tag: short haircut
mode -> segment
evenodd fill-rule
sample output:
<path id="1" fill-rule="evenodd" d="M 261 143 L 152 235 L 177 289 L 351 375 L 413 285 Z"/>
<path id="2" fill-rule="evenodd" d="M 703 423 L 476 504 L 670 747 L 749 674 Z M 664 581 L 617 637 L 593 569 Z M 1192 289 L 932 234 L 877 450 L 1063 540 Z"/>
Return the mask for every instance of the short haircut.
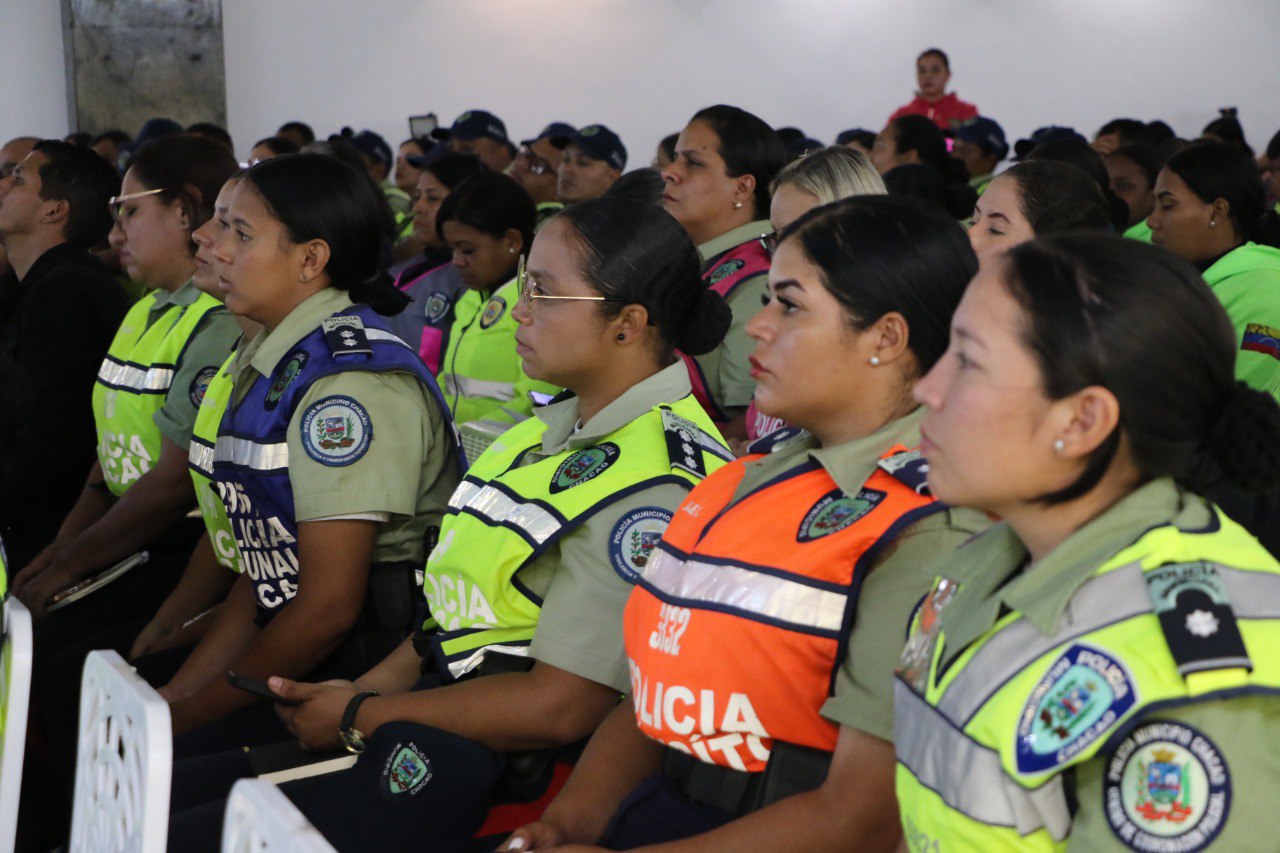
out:
<path id="1" fill-rule="evenodd" d="M 108 201 L 119 193 L 121 178 L 116 169 L 90 149 L 55 140 L 42 140 L 32 149 L 44 156 L 47 161 L 38 170 L 41 186 L 40 197 L 45 200 L 64 200 L 70 205 L 70 212 L 63 229 L 66 241 L 86 246 L 98 245 L 109 233 L 113 224 Z"/>

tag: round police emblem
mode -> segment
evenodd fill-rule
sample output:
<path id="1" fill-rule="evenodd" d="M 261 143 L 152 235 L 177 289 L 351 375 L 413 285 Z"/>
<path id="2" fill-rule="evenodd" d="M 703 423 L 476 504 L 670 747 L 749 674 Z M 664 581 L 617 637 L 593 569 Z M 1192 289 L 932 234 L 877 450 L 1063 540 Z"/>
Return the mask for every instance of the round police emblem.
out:
<path id="1" fill-rule="evenodd" d="M 610 537 L 609 548 L 610 560 L 616 572 L 627 582 L 634 584 L 647 562 L 651 553 L 660 540 L 672 518 L 672 513 L 666 509 L 650 506 L 634 510 L 626 514 L 615 524 Z"/>
<path id="2" fill-rule="evenodd" d="M 299 351 L 290 355 L 276 371 L 264 399 L 264 408 L 268 410 L 275 409 L 280 399 L 296 377 L 300 374 L 308 359 L 308 354 L 304 351 Z"/>
<path id="3" fill-rule="evenodd" d="M 558 493 L 591 480 L 602 473 L 620 457 L 620 448 L 615 444 L 608 441 L 599 445 L 574 452 L 560 464 L 555 471 L 549 488 L 552 493 Z"/>
<path id="4" fill-rule="evenodd" d="M 417 745 L 412 742 L 394 744 L 382 769 L 382 775 L 385 785 L 382 793 L 386 798 L 411 797 L 421 791 L 433 778 L 433 769 L 431 761 Z"/>
<path id="5" fill-rule="evenodd" d="M 210 366 L 202 369 L 197 373 L 192 382 L 189 389 L 189 397 L 192 405 L 198 408 L 203 400 L 209 384 L 216 375 L 218 370 L 217 367 Z"/>
<path id="6" fill-rule="evenodd" d="M 1177 722 L 1152 720 L 1135 729 L 1109 756 L 1104 779 L 1103 806 L 1110 827 L 1118 839 L 1133 850 L 1148 853 L 1193 853 L 1211 844 L 1226 823 L 1231 803 L 1230 771 L 1218 748 L 1207 736 L 1192 727 Z"/>
<path id="7" fill-rule="evenodd" d="M 745 265 L 745 261 L 738 259 L 731 259 L 721 264 L 715 268 L 708 279 L 708 283 L 713 285 L 725 278 L 741 270 Z"/>
<path id="8" fill-rule="evenodd" d="M 432 293 L 426 301 L 424 308 L 425 317 L 429 323 L 436 323 L 443 319 L 449 312 L 453 302 L 445 295 L 438 293 Z"/>
<path id="9" fill-rule="evenodd" d="M 480 324 L 481 329 L 487 329 L 494 325 L 503 315 L 506 309 L 506 301 L 501 297 L 493 296 L 485 306 L 481 319 Z"/>
<path id="10" fill-rule="evenodd" d="M 373 436 L 373 427 L 367 411 L 355 399 L 340 395 L 326 398 L 308 408 L 301 421 L 300 427 L 302 443 L 305 451 L 314 460 L 325 465 L 337 467 L 349 465 L 357 461 L 365 455 Z"/>
<path id="11" fill-rule="evenodd" d="M 821 498 L 805 515 L 797 532 L 797 541 L 803 543 L 836 533 L 845 529 L 875 508 L 887 494 L 878 490 L 862 488 L 855 497 L 848 497 L 841 489 L 836 489 Z"/>

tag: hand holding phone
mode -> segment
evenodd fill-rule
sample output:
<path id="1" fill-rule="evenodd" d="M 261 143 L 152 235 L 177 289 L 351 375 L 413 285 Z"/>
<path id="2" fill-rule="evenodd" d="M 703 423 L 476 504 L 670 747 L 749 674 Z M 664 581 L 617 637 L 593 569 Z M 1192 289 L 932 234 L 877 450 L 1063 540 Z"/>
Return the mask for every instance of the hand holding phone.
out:
<path id="1" fill-rule="evenodd" d="M 232 686 L 273 702 L 291 706 L 302 705 L 300 701 L 286 698 L 277 694 L 263 681 L 241 675 L 232 671 L 227 671 L 227 680 Z"/>

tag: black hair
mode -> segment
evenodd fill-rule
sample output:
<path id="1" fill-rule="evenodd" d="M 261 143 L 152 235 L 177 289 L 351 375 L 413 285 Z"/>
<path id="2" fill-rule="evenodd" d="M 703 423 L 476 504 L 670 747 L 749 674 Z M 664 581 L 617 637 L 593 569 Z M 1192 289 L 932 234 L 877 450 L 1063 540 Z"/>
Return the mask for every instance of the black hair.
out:
<path id="1" fill-rule="evenodd" d="M 967 183 L 969 177 L 963 163 L 948 154 L 946 136 L 933 120 L 921 115 L 906 115 L 895 119 L 889 123 L 888 127 L 895 141 L 895 149 L 899 152 L 915 151 L 920 161 L 936 170 L 947 183 Z"/>
<path id="2" fill-rule="evenodd" d="M 1201 201 L 1208 205 L 1221 198 L 1229 205 L 1228 217 L 1242 241 L 1251 241 L 1280 248 L 1280 214 L 1266 204 L 1265 192 L 1257 166 L 1251 156 L 1239 149 L 1218 141 L 1195 142 L 1168 159 L 1164 167 L 1182 179 Z"/>
<path id="3" fill-rule="evenodd" d="M 167 204 L 177 200 L 187 214 L 190 233 L 194 232 L 212 216 L 214 202 L 225 181 L 240 168 L 232 151 L 224 145 L 206 137 L 175 134 L 161 137 L 145 144 L 130 156 L 124 171 L 132 171 L 139 182 L 147 189 L 163 189 L 158 198 Z M 197 247 L 193 240 L 188 246 L 193 255 Z"/>
<path id="4" fill-rule="evenodd" d="M 1265 150 L 1265 154 L 1268 159 L 1273 160 L 1280 158 L 1280 130 L 1270 138 Z"/>
<path id="5" fill-rule="evenodd" d="M 1153 143 L 1152 133 L 1147 123 L 1133 118 L 1115 118 L 1105 123 L 1097 132 L 1096 136 L 1116 134 L 1119 138 L 1119 145 L 1126 145 L 1138 143 Z"/>
<path id="6" fill-rule="evenodd" d="M 1026 156 L 1025 161 L 1053 161 L 1071 164 L 1085 172 L 1099 187 L 1106 203 L 1111 224 L 1118 233 L 1122 233 L 1128 226 L 1130 212 L 1127 204 L 1114 193 L 1110 186 L 1110 179 L 1102 157 L 1088 143 L 1078 139 L 1065 139 L 1042 143 Z"/>
<path id="7" fill-rule="evenodd" d="M 870 130 L 859 128 L 854 128 L 840 132 L 836 139 L 836 144 L 842 146 L 847 146 L 850 142 L 855 143 L 869 150 L 874 146 L 877 134 Z"/>
<path id="8" fill-rule="evenodd" d="M 1155 146 L 1141 143 L 1132 145 L 1122 146 L 1111 153 L 1109 157 L 1126 159 L 1138 166 L 1146 177 L 1149 184 L 1153 187 L 1163 163 Z"/>
<path id="9" fill-rule="evenodd" d="M 124 131 L 119 129 L 111 129 L 98 134 L 91 140 L 90 146 L 94 145 L 101 141 L 108 141 L 117 146 L 132 141 L 132 137 Z"/>
<path id="10" fill-rule="evenodd" d="M 1028 160 L 1011 166 L 1000 177 L 1010 176 L 1018 185 L 1021 212 L 1036 236 L 1082 232 L 1105 232 L 1114 230 L 1113 212 L 1097 181 L 1077 166 L 1065 162 L 1052 160 Z"/>
<path id="11" fill-rule="evenodd" d="M 1202 137 L 1211 137 L 1243 152 L 1251 158 L 1255 155 L 1252 148 L 1246 141 L 1243 128 L 1238 118 L 1237 108 L 1232 107 L 1220 108 L 1220 116 L 1206 124 L 1202 131 Z"/>
<path id="12" fill-rule="evenodd" d="M 276 136 L 272 136 L 260 140 L 254 144 L 253 149 L 262 146 L 268 148 L 273 154 L 278 156 L 288 154 L 299 153 L 300 149 L 298 145 L 291 140 L 284 137 Z"/>
<path id="13" fill-rule="evenodd" d="M 606 196 L 571 205 L 553 218 L 569 226 L 579 253 L 579 272 L 599 293 L 644 306 L 664 343 L 663 362 L 673 359 L 672 346 L 691 356 L 712 352 L 722 341 L 732 322 L 732 313 L 723 299 L 702 281 L 702 259 L 682 226 L 660 207 L 639 200 Z M 601 310 L 616 316 L 619 303 L 601 303 Z"/>
<path id="14" fill-rule="evenodd" d="M 277 135 L 283 132 L 295 132 L 304 138 L 304 144 L 308 144 L 316 140 L 316 136 L 310 125 L 300 121 L 288 121 L 280 126 L 277 131 Z"/>
<path id="15" fill-rule="evenodd" d="M 847 321 L 856 329 L 865 329 L 891 311 L 903 315 L 909 330 L 908 345 L 916 359 L 919 375 L 925 374 L 948 348 L 951 318 L 969 282 L 977 271 L 978 261 L 963 228 L 943 210 L 916 199 L 891 196 L 855 196 L 810 210 L 782 231 L 779 241 L 797 240 L 809 261 L 819 269 L 825 287 L 844 309 Z"/>
<path id="16" fill-rule="evenodd" d="M 363 171 L 367 173 L 368 165 L 364 157 L 356 147 L 350 143 L 349 138 L 336 134 L 325 140 L 312 141 L 303 147 L 302 153 L 317 153 L 334 158 L 350 166 L 358 171 Z"/>
<path id="17" fill-rule="evenodd" d="M 663 152 L 668 160 L 674 161 L 676 156 L 675 151 L 675 147 L 679 137 L 679 133 L 673 133 L 663 138 L 659 143 L 659 147 Z"/>
<path id="18" fill-rule="evenodd" d="M 451 191 L 457 187 L 461 182 L 473 175 L 488 170 L 477 155 L 450 152 L 441 155 L 425 165 L 422 170 L 430 173 L 442 184 Z"/>
<path id="19" fill-rule="evenodd" d="M 1176 134 L 1170 125 L 1162 120 L 1157 119 L 1147 123 L 1146 126 L 1150 138 L 1149 142 L 1154 146 L 1158 146 L 1167 141 L 1176 137 Z"/>
<path id="20" fill-rule="evenodd" d="M 234 151 L 234 146 L 232 138 L 228 131 L 223 126 L 208 122 L 198 122 L 186 127 L 186 133 L 190 135 L 202 136 L 211 139 L 225 145 L 230 150 Z"/>
<path id="21" fill-rule="evenodd" d="M 947 71 L 950 71 L 949 57 L 946 52 L 939 48 L 932 47 L 923 51 L 917 58 L 916 62 L 919 63 L 919 61 L 931 55 L 939 57 L 942 61 Z"/>
<path id="22" fill-rule="evenodd" d="M 387 232 L 389 211 L 378 188 L 369 181 L 367 175 L 338 160 L 319 154 L 295 154 L 266 159 L 243 171 L 241 185 L 250 185 L 281 224 L 292 243 L 299 244 L 318 238 L 329 246 L 329 258 L 326 268 L 331 288 L 348 291 L 353 301 L 367 304 L 382 315 L 397 314 L 410 300 L 394 286 L 389 275 L 381 268 L 381 236 Z"/>
<path id="23" fill-rule="evenodd" d="M 91 143 L 93 138 L 92 135 L 84 131 L 77 131 L 69 134 L 62 140 L 78 147 L 87 148 Z"/>
<path id="24" fill-rule="evenodd" d="M 604 192 L 605 197 L 634 199 L 662 207 L 665 184 L 658 169 L 646 168 L 636 169 L 621 176 Z"/>
<path id="25" fill-rule="evenodd" d="M 484 234 L 497 238 L 504 236 L 508 230 L 517 230 L 522 238 L 522 251 L 527 253 L 531 244 L 536 220 L 536 206 L 526 190 L 513 178 L 504 174 L 482 171 L 467 178 L 457 185 L 443 201 L 436 217 L 436 230 L 439 237 L 444 240 L 443 225 L 451 220 L 470 227 Z M 513 256 L 512 265 L 514 270 L 516 260 Z"/>
<path id="26" fill-rule="evenodd" d="M 762 119 L 740 108 L 726 105 L 715 105 L 698 111 L 689 122 L 700 121 L 708 125 L 716 134 L 719 141 L 717 151 L 725 163 L 727 176 L 735 178 L 749 173 L 755 178 L 754 203 L 754 219 L 767 215 L 770 202 L 770 187 L 778 172 L 788 162 L 786 147 L 777 133 Z"/>
<path id="27" fill-rule="evenodd" d="M 904 164 L 890 169 L 883 177 L 885 187 L 891 195 L 917 198 L 938 206 L 957 219 L 965 218 L 971 213 L 978 196 L 977 191 L 967 183 L 947 183 L 933 167 L 922 164 Z"/>
<path id="28" fill-rule="evenodd" d="M 1234 381 L 1235 334 L 1224 308 L 1192 266 L 1159 247 L 1111 236 L 1073 235 L 1034 240 L 1009 250 L 1004 284 L 1027 317 L 1020 334 L 1038 364 L 1047 398 L 1059 400 L 1090 386 L 1103 386 L 1116 397 L 1120 408 L 1118 428 L 1094 450 L 1078 480 L 1040 499 L 1050 505 L 1070 500 L 1092 491 L 1110 467 L 1123 438 L 1134 463 L 1144 479 L 1171 476 L 1198 491 L 1224 481 L 1254 493 L 1280 486 L 1280 408 L 1273 397 Z"/>
<path id="29" fill-rule="evenodd" d="M 63 236 L 69 242 L 87 246 L 98 245 L 109 233 L 113 225 L 108 201 L 119 193 L 121 181 L 118 171 L 92 150 L 71 143 L 54 140 L 40 140 L 32 149 L 47 160 L 38 170 L 41 187 L 39 197 L 44 200 L 64 200 L 69 203 L 70 211 L 63 227 Z"/>

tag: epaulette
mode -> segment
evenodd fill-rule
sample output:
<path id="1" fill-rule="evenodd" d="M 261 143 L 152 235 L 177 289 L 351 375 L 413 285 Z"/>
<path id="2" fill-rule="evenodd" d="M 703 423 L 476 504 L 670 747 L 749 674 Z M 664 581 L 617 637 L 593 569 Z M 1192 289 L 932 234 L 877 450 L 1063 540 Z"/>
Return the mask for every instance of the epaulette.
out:
<path id="1" fill-rule="evenodd" d="M 1169 649 L 1180 674 L 1186 677 L 1196 672 L 1235 668 L 1252 670 L 1253 666 L 1237 623 L 1229 596 L 1215 563 L 1195 562 L 1164 565 L 1144 572 L 1143 579 Z"/>
<path id="2" fill-rule="evenodd" d="M 372 355 L 372 349 L 363 322 L 357 315 L 327 317 L 321 322 L 325 339 L 331 354 L 335 357 L 357 354 Z"/>
<path id="3" fill-rule="evenodd" d="M 901 452 L 882 459 L 878 463 L 879 467 L 920 495 L 930 495 L 927 482 L 929 466 L 920 450 L 916 449 Z"/>
<path id="4" fill-rule="evenodd" d="M 730 450 L 713 437 L 701 429 L 697 424 L 666 407 L 662 407 L 661 412 L 664 435 L 672 469 L 680 469 L 700 478 L 705 478 L 707 474 L 703 451 L 731 462 L 734 457 Z"/>
<path id="5" fill-rule="evenodd" d="M 748 454 L 768 454 L 785 448 L 803 440 L 809 435 L 801 428 L 788 425 L 755 440 L 748 445 L 747 450 Z"/>

